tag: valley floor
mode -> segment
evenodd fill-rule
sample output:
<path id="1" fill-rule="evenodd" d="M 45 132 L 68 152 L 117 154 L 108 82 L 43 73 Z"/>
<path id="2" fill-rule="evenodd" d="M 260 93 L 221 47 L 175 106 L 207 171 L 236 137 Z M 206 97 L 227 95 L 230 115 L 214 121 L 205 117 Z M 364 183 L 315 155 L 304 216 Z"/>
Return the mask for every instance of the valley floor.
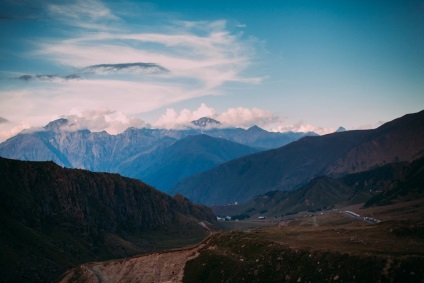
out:
<path id="1" fill-rule="evenodd" d="M 363 209 L 358 205 L 316 213 L 300 213 L 289 217 L 244 221 L 224 221 L 220 223 L 225 230 L 238 230 L 213 234 L 197 246 L 164 252 L 144 255 L 125 260 L 91 263 L 82 265 L 67 272 L 62 278 L 61 282 L 220 282 L 375 282 L 423 282 L 424 278 L 424 222 L 422 218 L 424 214 L 424 200 L 418 200 L 391 205 Z M 381 220 L 381 223 L 370 224 L 362 218 L 367 217 Z M 352 217 L 344 212 L 351 211 L 362 216 L 359 218 Z"/>

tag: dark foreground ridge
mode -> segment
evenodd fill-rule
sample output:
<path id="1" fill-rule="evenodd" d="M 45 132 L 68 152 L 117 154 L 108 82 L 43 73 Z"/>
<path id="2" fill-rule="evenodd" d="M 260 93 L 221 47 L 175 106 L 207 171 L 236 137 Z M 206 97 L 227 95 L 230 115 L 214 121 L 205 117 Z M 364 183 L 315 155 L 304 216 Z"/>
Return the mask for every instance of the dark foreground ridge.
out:
<path id="1" fill-rule="evenodd" d="M 89 261 L 125 257 L 149 251 L 191 244 L 199 241 L 212 231 L 217 230 L 216 217 L 209 208 L 194 204 L 182 196 L 171 197 L 137 180 L 122 177 L 118 174 L 98 173 L 74 169 L 64 169 L 51 162 L 25 162 L 0 158 L 0 245 L 2 249 L 0 260 L 0 281 L 39 282 L 51 281 L 70 267 Z"/>

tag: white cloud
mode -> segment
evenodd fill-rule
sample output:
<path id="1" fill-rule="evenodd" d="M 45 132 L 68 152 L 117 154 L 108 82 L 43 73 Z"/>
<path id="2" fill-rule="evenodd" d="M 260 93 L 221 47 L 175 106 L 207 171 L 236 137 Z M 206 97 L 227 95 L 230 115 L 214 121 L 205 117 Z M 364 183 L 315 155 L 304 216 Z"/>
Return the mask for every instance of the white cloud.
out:
<path id="1" fill-rule="evenodd" d="M 274 115 L 270 112 L 262 109 L 256 108 L 250 108 L 239 107 L 235 108 L 230 108 L 218 116 L 219 121 L 224 124 L 232 126 L 241 127 L 249 127 L 255 125 L 262 127 L 266 126 L 277 121 L 278 117 Z"/>
<path id="2" fill-rule="evenodd" d="M 332 133 L 336 131 L 336 128 L 325 128 L 306 123 L 303 121 L 299 121 L 299 122 L 292 124 L 286 124 L 283 122 L 278 123 L 280 124 L 274 125 L 269 127 L 269 130 L 275 132 L 290 132 L 288 131 L 297 132 L 314 132 L 320 135 Z"/>
<path id="3" fill-rule="evenodd" d="M 339 128 L 337 127 L 322 127 L 311 124 L 303 121 L 299 121 L 295 123 L 291 124 L 290 123 L 286 123 L 282 120 L 278 123 L 269 125 L 267 128 L 268 130 L 276 132 L 285 132 L 289 131 L 298 132 L 314 132 L 320 135 L 323 135 L 333 133 Z M 373 124 L 362 125 L 351 129 L 346 130 L 360 130 L 373 129 L 380 126 L 385 123 L 381 121 L 380 122 Z M 339 125 L 342 126 L 344 125 Z"/>
<path id="4" fill-rule="evenodd" d="M 146 127 L 150 127 L 150 125 L 146 123 L 138 117 L 133 117 L 126 115 L 122 112 L 105 109 L 90 109 L 82 110 L 74 109 L 68 114 L 64 115 L 52 116 L 37 120 L 37 126 L 26 121 L 14 122 L 0 123 L 0 142 L 20 133 L 30 133 L 44 130 L 43 126 L 50 122 L 59 118 L 64 118 L 68 120 L 68 124 L 61 127 L 61 130 L 66 131 L 76 131 L 86 129 L 95 132 L 105 131 L 114 135 L 122 132 L 131 127 L 139 128 Z M 43 124 L 44 119 L 48 121 Z"/>
<path id="5" fill-rule="evenodd" d="M 199 108 L 193 111 L 186 109 L 181 110 L 179 113 L 172 108 L 168 108 L 164 114 L 154 123 L 154 126 L 160 128 L 172 129 L 185 127 L 191 124 L 189 122 L 205 117 L 216 118 L 215 110 L 212 108 L 207 106 L 203 102 L 199 107 Z"/>
<path id="6" fill-rule="evenodd" d="M 144 127 L 148 125 L 138 118 L 134 117 L 129 117 L 122 113 L 106 109 L 89 109 L 81 111 L 78 110 L 72 111 L 72 113 L 68 115 L 63 115 L 62 118 L 65 118 L 69 121 L 67 125 L 64 126 L 60 129 L 70 131 L 75 131 L 85 129 L 87 129 L 93 132 L 98 132 L 104 130 L 110 134 L 116 134 L 120 133 L 124 131 L 130 127 L 140 128 Z"/>
<path id="7" fill-rule="evenodd" d="M 245 108 L 243 107 L 231 108 L 220 114 L 216 112 L 214 108 L 210 107 L 203 103 L 195 111 L 184 109 L 178 112 L 171 108 L 168 108 L 165 113 L 154 123 L 154 126 L 160 128 L 179 128 L 189 126 L 191 121 L 199 119 L 203 117 L 207 117 L 215 119 L 221 122 L 223 127 L 239 127 L 246 128 L 255 125 L 264 127 L 268 124 L 276 121 L 277 117 L 270 112 L 257 108 Z"/>
<path id="8" fill-rule="evenodd" d="M 258 108 L 232 107 L 221 113 L 217 113 L 215 109 L 203 103 L 195 110 L 184 109 L 178 112 L 172 108 L 168 108 L 166 112 L 152 125 L 158 128 L 175 129 L 189 127 L 191 121 L 199 119 L 203 117 L 207 117 L 215 119 L 222 123 L 221 127 L 236 127 L 247 128 L 256 125 L 268 131 L 279 132 L 314 132 L 321 135 L 335 132 L 337 128 L 326 128 L 317 126 L 301 121 L 292 124 L 287 122 L 288 118 L 279 116 L 269 111 Z"/>

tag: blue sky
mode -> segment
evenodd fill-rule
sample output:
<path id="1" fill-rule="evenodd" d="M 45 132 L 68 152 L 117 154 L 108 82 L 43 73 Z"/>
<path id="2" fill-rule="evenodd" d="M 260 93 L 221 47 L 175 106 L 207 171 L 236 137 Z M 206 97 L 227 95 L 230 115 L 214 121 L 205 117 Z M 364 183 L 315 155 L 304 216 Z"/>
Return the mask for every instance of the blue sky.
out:
<path id="1" fill-rule="evenodd" d="M 202 116 L 214 117 L 229 126 L 249 127 L 256 124 L 268 130 L 281 131 L 304 131 L 313 130 L 319 133 L 331 132 L 341 125 L 349 129 L 371 128 L 402 115 L 422 110 L 424 105 L 424 1 L 300 1 L 150 1 L 29 1 L 0 0 L 0 140 L 4 140 L 25 128 L 42 126 L 52 120 L 63 117 L 73 120 L 78 127 L 97 131 L 106 130 L 111 133 L 117 133 L 130 126 L 179 127 Z"/>

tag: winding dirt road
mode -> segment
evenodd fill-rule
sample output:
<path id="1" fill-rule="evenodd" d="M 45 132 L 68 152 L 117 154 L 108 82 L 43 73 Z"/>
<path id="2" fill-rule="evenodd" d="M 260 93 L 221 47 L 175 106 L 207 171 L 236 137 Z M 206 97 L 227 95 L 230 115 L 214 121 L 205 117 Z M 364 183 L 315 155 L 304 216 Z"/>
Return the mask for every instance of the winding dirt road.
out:
<path id="1" fill-rule="evenodd" d="M 88 263 L 74 268 L 66 272 L 62 277 L 59 282 L 63 283 L 74 282 L 85 282 L 89 283 L 108 282 L 182 282 L 184 272 L 184 268 L 187 261 L 198 256 L 201 249 L 208 243 L 210 238 L 206 238 L 202 243 L 194 247 L 154 253 L 148 254 L 127 259 Z"/>

